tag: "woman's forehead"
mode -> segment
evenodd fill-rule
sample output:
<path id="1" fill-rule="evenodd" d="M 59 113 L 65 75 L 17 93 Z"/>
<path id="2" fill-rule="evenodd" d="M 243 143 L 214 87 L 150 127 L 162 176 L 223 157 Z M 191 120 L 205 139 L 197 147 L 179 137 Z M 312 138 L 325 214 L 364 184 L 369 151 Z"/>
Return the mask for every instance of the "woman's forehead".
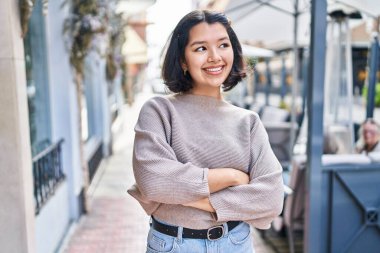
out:
<path id="1" fill-rule="evenodd" d="M 189 40 L 188 44 L 190 45 L 194 43 L 195 42 L 204 42 L 204 43 L 216 41 L 225 39 L 229 39 L 229 37 L 226 29 L 223 25 L 219 23 L 215 23 L 209 24 L 205 22 L 203 22 L 196 25 L 190 29 L 189 34 Z"/>

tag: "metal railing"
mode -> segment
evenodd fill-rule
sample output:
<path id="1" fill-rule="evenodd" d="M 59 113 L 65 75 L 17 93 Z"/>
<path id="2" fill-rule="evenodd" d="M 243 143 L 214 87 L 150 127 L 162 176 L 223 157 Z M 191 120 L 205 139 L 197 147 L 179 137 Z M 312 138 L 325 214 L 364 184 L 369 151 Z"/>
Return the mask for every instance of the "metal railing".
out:
<path id="1" fill-rule="evenodd" d="M 35 213 L 36 215 L 40 212 L 41 208 L 54 193 L 59 184 L 65 179 L 65 176 L 62 169 L 61 150 L 63 139 L 62 139 L 56 143 L 51 145 L 33 157 L 32 161 L 33 163 L 34 192 L 35 204 Z"/>
<path id="2" fill-rule="evenodd" d="M 103 157 L 103 151 L 102 153 L 103 146 L 101 143 L 97 148 L 93 155 L 91 157 L 88 162 L 89 172 L 89 178 L 91 184 L 93 178 L 95 175 L 98 168 Z"/>

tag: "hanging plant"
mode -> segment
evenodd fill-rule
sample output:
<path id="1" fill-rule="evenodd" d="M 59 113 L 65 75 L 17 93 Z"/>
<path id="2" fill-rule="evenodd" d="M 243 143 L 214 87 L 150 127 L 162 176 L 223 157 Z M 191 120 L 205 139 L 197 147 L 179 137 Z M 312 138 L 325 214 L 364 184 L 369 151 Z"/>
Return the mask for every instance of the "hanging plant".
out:
<path id="1" fill-rule="evenodd" d="M 113 81 L 116 76 L 118 68 L 122 67 L 121 66 L 122 52 L 122 46 L 126 40 L 125 33 L 124 31 L 127 24 L 123 19 L 121 14 L 111 16 L 110 21 L 110 32 L 109 45 L 106 63 L 106 76 L 108 81 Z"/>
<path id="2" fill-rule="evenodd" d="M 251 73 L 252 72 L 255 70 L 255 67 L 257 63 L 257 57 L 247 57 L 246 60 L 247 68 L 247 72 Z"/>
<path id="3" fill-rule="evenodd" d="M 23 38 L 26 36 L 28 29 L 29 22 L 31 15 L 35 2 L 35 0 L 20 0 L 19 3 L 20 9 L 20 13 L 21 31 L 21 37 Z"/>
<path id="4" fill-rule="evenodd" d="M 95 35 L 100 33 L 104 33 L 106 29 L 102 22 L 102 17 L 98 13 L 98 6 L 96 0 L 72 0 L 72 13 L 71 17 L 66 20 L 64 27 L 64 33 L 69 33 L 70 40 L 69 44 L 70 54 L 70 63 L 78 73 L 83 74 L 83 68 L 84 60 L 89 51 L 91 47 L 91 43 Z"/>
<path id="5" fill-rule="evenodd" d="M 82 98 L 83 90 L 83 78 L 84 62 L 85 58 L 91 49 L 95 36 L 106 31 L 106 26 L 107 22 L 102 22 L 104 17 L 99 14 L 99 8 L 97 0 L 70 0 L 71 4 L 72 12 L 69 18 L 64 22 L 64 33 L 68 39 L 67 43 L 70 53 L 70 63 L 75 71 L 75 75 L 76 95 L 78 107 L 78 124 L 79 142 L 81 166 L 83 177 L 83 182 L 84 192 L 87 192 L 89 184 L 89 173 L 88 164 L 85 155 L 84 148 L 85 144 L 81 137 L 83 132 L 82 125 L 82 120 L 83 116 L 81 112 L 84 103 Z M 85 194 L 83 202 L 84 212 L 89 212 L 89 207 L 86 196 Z M 63 4 L 67 4 L 68 0 Z"/>
<path id="6" fill-rule="evenodd" d="M 118 67 L 114 59 L 114 57 L 112 53 L 110 53 L 107 55 L 106 64 L 106 76 L 107 80 L 113 81 L 116 76 Z"/>

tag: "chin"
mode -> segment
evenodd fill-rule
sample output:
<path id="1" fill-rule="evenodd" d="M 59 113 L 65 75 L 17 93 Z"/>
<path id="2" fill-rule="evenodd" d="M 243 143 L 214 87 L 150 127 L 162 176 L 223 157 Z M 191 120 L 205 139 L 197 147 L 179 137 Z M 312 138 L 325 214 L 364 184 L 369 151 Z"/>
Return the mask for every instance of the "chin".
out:
<path id="1" fill-rule="evenodd" d="M 213 81 L 215 82 L 211 82 L 207 85 L 214 87 L 218 87 L 222 86 L 225 80 L 226 79 L 221 80 L 223 79 L 216 81 L 218 82 Z"/>

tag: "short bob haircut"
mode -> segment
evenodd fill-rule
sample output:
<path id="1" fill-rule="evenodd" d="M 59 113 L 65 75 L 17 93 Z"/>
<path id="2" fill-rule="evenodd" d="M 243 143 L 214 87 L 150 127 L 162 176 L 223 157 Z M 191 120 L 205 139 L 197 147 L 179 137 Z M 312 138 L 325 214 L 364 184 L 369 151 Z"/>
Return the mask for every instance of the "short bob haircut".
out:
<path id="1" fill-rule="evenodd" d="M 188 43 L 190 30 L 199 23 L 205 22 L 208 24 L 220 23 L 225 27 L 232 46 L 234 57 L 233 63 L 231 71 L 222 86 L 224 91 L 229 91 L 238 84 L 246 75 L 242 53 L 241 45 L 227 18 L 224 14 L 202 10 L 197 10 L 189 13 L 181 19 L 175 28 L 168 41 L 168 44 L 162 70 L 162 77 L 169 90 L 175 93 L 183 93 L 193 89 L 193 82 L 191 76 L 183 71 L 180 63 L 185 62 L 185 48 Z"/>

